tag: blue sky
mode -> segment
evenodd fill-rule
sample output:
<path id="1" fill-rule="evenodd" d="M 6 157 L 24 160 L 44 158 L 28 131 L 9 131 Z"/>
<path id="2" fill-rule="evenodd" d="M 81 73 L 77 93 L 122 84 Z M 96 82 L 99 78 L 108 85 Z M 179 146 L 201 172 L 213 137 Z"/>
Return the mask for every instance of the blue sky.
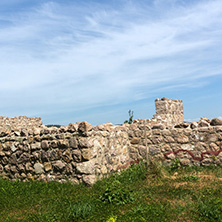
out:
<path id="1" fill-rule="evenodd" d="M 122 123 L 128 118 L 128 109 L 134 110 L 134 118 L 151 118 L 155 111 L 154 99 L 164 97 L 183 100 L 185 119 L 189 121 L 197 120 L 204 116 L 208 118 L 221 117 L 222 113 L 222 0 L 93 0 L 69 0 L 65 1 L 31 0 L 12 0 L 8 1 L 0 1 L 0 71 L 1 79 L 0 84 L 1 116 L 41 116 L 44 124 L 59 124 L 66 125 L 70 123 L 85 120 L 95 125 L 107 122 Z"/>

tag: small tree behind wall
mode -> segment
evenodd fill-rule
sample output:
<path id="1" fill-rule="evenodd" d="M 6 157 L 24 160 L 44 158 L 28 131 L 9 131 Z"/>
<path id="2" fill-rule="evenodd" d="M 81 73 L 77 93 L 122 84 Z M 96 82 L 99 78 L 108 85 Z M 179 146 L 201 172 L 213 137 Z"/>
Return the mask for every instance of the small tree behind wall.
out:
<path id="1" fill-rule="evenodd" d="M 134 112 L 130 110 L 128 112 L 129 116 L 129 120 L 125 120 L 124 123 L 128 123 L 129 124 L 133 123 L 133 116 Z"/>

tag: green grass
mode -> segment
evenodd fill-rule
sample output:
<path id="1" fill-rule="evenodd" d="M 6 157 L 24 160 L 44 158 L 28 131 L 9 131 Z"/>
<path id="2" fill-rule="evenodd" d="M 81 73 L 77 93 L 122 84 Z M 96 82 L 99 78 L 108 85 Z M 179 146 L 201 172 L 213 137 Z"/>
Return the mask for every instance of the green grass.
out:
<path id="1" fill-rule="evenodd" d="M 63 221 L 107 221 L 111 222 L 120 221 L 203 221 L 222 221 L 222 167 L 187 167 L 175 166 L 172 168 L 166 168 L 154 162 L 148 170 L 144 163 L 137 164 L 126 170 L 122 171 L 120 175 L 116 174 L 97 182 L 94 186 L 90 187 L 82 185 L 74 185 L 69 183 L 63 184 L 52 182 L 48 183 L 38 182 L 12 182 L 4 179 L 0 179 L 0 221 L 40 221 L 44 222 Z"/>

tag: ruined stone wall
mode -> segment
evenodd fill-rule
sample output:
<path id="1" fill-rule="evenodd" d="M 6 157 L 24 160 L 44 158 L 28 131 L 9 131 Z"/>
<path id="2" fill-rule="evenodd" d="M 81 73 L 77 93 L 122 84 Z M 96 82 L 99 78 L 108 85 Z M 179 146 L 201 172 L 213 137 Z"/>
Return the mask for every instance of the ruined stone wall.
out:
<path id="1" fill-rule="evenodd" d="M 195 128 L 191 129 L 192 124 L 187 124 L 185 128 L 157 129 L 142 131 L 138 128 L 135 128 L 129 131 L 129 137 L 130 143 L 129 150 L 131 159 L 135 160 L 142 159 L 146 159 L 146 153 L 149 152 L 149 156 L 160 160 L 164 163 L 168 165 L 172 164 L 172 160 L 178 158 L 182 165 L 197 165 L 197 166 L 214 164 L 218 165 L 222 165 L 222 124 L 219 126 L 210 126 L 210 125 L 203 127 L 200 126 Z"/>
<path id="2" fill-rule="evenodd" d="M 57 181 L 62 182 L 67 180 L 76 183 L 83 182 L 87 184 L 92 184 L 98 179 L 108 174 L 127 167 L 133 163 L 137 163 L 142 159 L 146 159 L 147 155 L 151 158 L 159 159 L 166 164 L 171 164 L 174 159 L 178 158 L 183 165 L 206 165 L 213 164 L 222 165 L 222 120 L 216 119 L 210 120 L 206 118 L 202 118 L 199 122 L 185 123 L 182 121 L 183 117 L 182 101 L 164 99 L 156 100 L 156 106 L 157 114 L 152 119 L 136 120 L 131 124 L 115 125 L 108 123 L 94 127 L 85 121 L 81 123 L 72 123 L 65 127 L 47 127 L 41 124 L 41 118 L 33 118 L 21 117 L 8 119 L 2 118 L 2 124 L 0 130 L 0 175 L 13 180 L 17 179 L 23 181 L 30 180 Z M 168 120 L 164 115 L 171 115 Z M 156 116 L 160 115 L 159 120 Z"/>
<path id="3" fill-rule="evenodd" d="M 11 131 L 7 134 L 0 134 L 0 173 L 5 177 L 11 179 L 18 179 L 24 181 L 29 180 L 58 181 L 62 182 L 68 180 L 76 183 L 83 182 L 90 185 L 103 176 L 121 169 L 126 168 L 132 163 L 138 162 L 142 159 L 146 159 L 147 150 L 149 153 L 149 157 L 159 159 L 166 164 L 171 164 L 173 159 L 178 158 L 183 165 L 206 165 L 213 164 L 222 165 L 222 124 L 213 126 L 206 122 L 203 127 L 202 120 L 197 124 L 185 124 L 168 129 L 166 127 L 159 125 L 153 129 L 148 125 L 144 125 L 142 121 L 131 124 L 126 124 L 119 126 L 108 124 L 99 125 L 94 127 L 85 122 L 78 124 L 70 124 L 66 127 L 57 128 L 53 127 L 48 128 L 44 126 L 30 130 L 19 130 Z"/>
<path id="4" fill-rule="evenodd" d="M 93 128 L 90 124 L 83 122 L 79 124 L 71 124 L 66 127 L 57 128 L 53 127 L 48 128 L 46 127 L 36 128 L 33 130 L 17 129 L 0 135 L 0 173 L 5 177 L 11 179 L 18 179 L 24 181 L 28 180 L 59 181 L 64 181 L 68 180 L 75 183 L 84 182 L 91 185 L 94 181 L 102 176 L 115 171 L 129 161 L 128 146 L 128 135 L 125 127 L 115 126 L 107 124 L 98 126 Z"/>
<path id="5" fill-rule="evenodd" d="M 0 129 L 1 131 L 6 130 L 19 129 L 23 128 L 28 129 L 39 127 L 43 126 L 42 125 L 42 121 L 40 117 L 32 117 L 30 118 L 25 116 L 13 117 L 6 117 L 0 116 Z"/>
<path id="6" fill-rule="evenodd" d="M 154 120 L 155 119 L 161 123 L 168 127 L 172 127 L 175 125 L 176 125 L 180 124 L 184 122 L 183 107 L 183 105 L 182 100 L 176 100 L 168 99 L 164 97 L 164 98 L 155 100 L 156 112 L 152 119 Z"/>

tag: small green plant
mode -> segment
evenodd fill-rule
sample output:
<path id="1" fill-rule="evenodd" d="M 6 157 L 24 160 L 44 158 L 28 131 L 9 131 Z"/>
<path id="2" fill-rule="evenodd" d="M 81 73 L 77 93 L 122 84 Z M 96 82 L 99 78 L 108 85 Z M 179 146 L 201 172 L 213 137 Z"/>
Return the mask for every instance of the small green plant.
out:
<path id="1" fill-rule="evenodd" d="M 181 164 L 179 159 L 177 158 L 176 157 L 173 161 L 173 162 L 170 167 L 171 172 L 172 171 L 178 169 L 180 166 L 181 168 Z"/>
<path id="2" fill-rule="evenodd" d="M 124 123 L 128 123 L 129 124 L 133 123 L 133 119 L 134 115 L 133 117 L 134 112 L 130 110 L 128 112 L 129 116 L 129 120 L 125 120 Z"/>
<path id="3" fill-rule="evenodd" d="M 113 216 L 109 218 L 106 222 L 116 222 L 117 218 L 117 216 Z"/>
<path id="4" fill-rule="evenodd" d="M 133 201 L 134 199 L 132 192 L 133 191 L 131 191 L 127 189 L 122 188 L 121 183 L 117 180 L 113 182 L 113 184 L 106 188 L 105 192 L 100 196 L 100 200 L 105 203 L 113 204 L 117 204 L 117 205 L 121 204 L 125 204 Z"/>
<path id="5" fill-rule="evenodd" d="M 192 176 L 184 176 L 183 179 L 185 181 L 197 181 L 201 179 L 196 176 L 190 175 Z"/>
<path id="6" fill-rule="evenodd" d="M 71 219 L 75 220 L 77 219 L 81 219 L 79 218 L 83 219 L 92 214 L 95 210 L 95 208 L 93 204 L 89 202 L 77 201 L 79 202 L 75 202 L 71 204 L 70 205 L 70 206 L 68 210 L 69 214 L 68 218 Z"/>
<path id="7" fill-rule="evenodd" d="M 169 175 L 168 174 L 168 173 L 166 169 L 162 164 L 162 162 L 155 159 L 150 159 L 150 164 L 148 168 L 148 175 L 152 175 L 154 177 L 159 178 L 163 178 Z"/>
<path id="8" fill-rule="evenodd" d="M 212 158 L 215 162 L 217 160 L 217 156 L 213 155 L 212 154 Z"/>

